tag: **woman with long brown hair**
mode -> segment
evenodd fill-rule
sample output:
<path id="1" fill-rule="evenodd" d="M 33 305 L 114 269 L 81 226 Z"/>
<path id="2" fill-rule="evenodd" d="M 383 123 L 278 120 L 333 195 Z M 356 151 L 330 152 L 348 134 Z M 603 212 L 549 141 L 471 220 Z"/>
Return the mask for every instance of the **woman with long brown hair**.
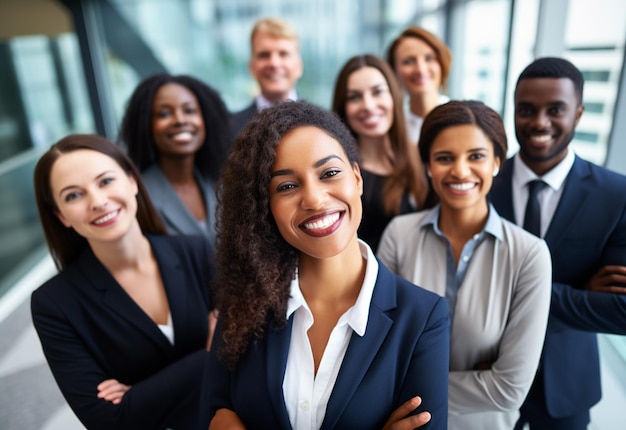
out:
<path id="1" fill-rule="evenodd" d="M 367 54 L 353 57 L 343 66 L 336 80 L 332 105 L 332 109 L 348 127 L 357 141 L 361 171 L 364 183 L 363 204 L 363 222 L 359 229 L 359 236 L 376 250 L 382 233 L 388 222 L 395 216 L 427 207 L 428 185 L 415 145 L 411 145 L 407 137 L 402 104 L 402 93 L 395 77 L 388 64 L 381 58 Z"/>
<path id="2" fill-rule="evenodd" d="M 395 72 L 401 85 L 408 95 L 408 103 L 405 113 L 408 135 L 410 142 L 417 143 L 424 118 L 435 107 L 450 100 L 446 94 L 447 88 L 447 79 L 450 72 L 452 57 L 450 50 L 444 42 L 432 33 L 421 27 L 412 26 L 406 29 L 391 43 L 387 53 L 387 61 Z"/>
<path id="3" fill-rule="evenodd" d="M 151 203 L 138 172 L 126 154 L 115 144 L 98 135 L 71 135 L 55 143 L 39 160 L 34 172 L 35 193 L 41 222 L 50 251 L 60 272 L 34 292 L 31 299 L 32 318 L 48 363 L 62 394 L 81 422 L 89 429 L 118 429 L 159 428 L 196 429 L 198 416 L 199 377 L 210 341 L 209 316 L 212 305 L 207 293 L 213 270 L 211 249 L 205 237 L 168 236 Z"/>

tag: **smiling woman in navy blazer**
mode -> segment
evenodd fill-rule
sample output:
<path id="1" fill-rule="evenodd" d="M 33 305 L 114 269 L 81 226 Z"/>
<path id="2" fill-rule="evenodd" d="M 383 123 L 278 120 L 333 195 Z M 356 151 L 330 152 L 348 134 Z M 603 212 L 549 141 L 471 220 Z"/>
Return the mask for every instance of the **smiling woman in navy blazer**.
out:
<path id="1" fill-rule="evenodd" d="M 210 245 L 203 237 L 163 236 L 164 229 L 154 211 L 135 168 L 120 148 L 103 138 L 95 135 L 73 135 L 60 140 L 40 159 L 35 170 L 35 188 L 40 217 L 50 250 L 60 272 L 33 293 L 31 301 L 32 317 L 50 368 L 66 400 L 83 424 L 90 429 L 197 429 L 199 382 L 209 340 L 208 315 L 211 304 L 207 296 L 207 287 L 212 274 Z"/>
<path id="2" fill-rule="evenodd" d="M 304 102 L 283 102 L 260 112 L 239 136 L 223 172 L 218 207 L 223 215 L 218 226 L 217 279 L 220 320 L 216 337 L 217 353 L 208 355 L 201 401 L 201 428 L 213 428 L 332 429 L 336 428 L 383 429 L 399 422 L 407 428 L 447 429 L 447 377 L 449 357 L 449 322 L 444 299 L 394 275 L 378 261 L 367 244 L 356 237 L 362 214 L 361 197 L 363 190 L 356 144 L 349 131 L 334 114 Z"/>

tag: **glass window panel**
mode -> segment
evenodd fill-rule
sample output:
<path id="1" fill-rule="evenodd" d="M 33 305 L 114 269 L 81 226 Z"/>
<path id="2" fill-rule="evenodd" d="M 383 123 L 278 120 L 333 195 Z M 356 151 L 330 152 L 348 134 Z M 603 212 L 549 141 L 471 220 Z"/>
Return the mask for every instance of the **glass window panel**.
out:
<path id="1" fill-rule="evenodd" d="M 0 296 L 6 292 L 16 280 L 22 276 L 40 259 L 45 255 L 45 249 L 42 229 L 41 229 L 33 192 L 33 170 L 40 152 L 33 150 L 0 164 L 0 206 L 2 210 L 0 218 Z"/>
<path id="2" fill-rule="evenodd" d="M 587 102 L 589 103 L 585 103 L 585 112 L 590 113 L 588 112 L 596 113 L 600 113 L 600 114 L 604 112 L 604 105 L 603 103 L 591 102 Z"/>
<path id="3" fill-rule="evenodd" d="M 570 0 L 566 21 L 566 31 L 564 37 L 566 51 L 564 55 L 582 71 L 585 77 L 584 104 L 604 106 L 602 110 L 586 109 L 577 128 L 577 133 L 572 145 L 575 151 L 583 157 L 601 165 L 605 162 L 608 140 L 612 125 L 616 97 L 618 90 L 626 37 L 626 7 L 622 0 L 595 0 L 591 2 L 584 0 Z M 590 142 L 580 136 L 597 135 L 597 141 Z"/>
<path id="4" fill-rule="evenodd" d="M 34 198 L 32 178 L 34 166 L 42 150 L 69 133 L 94 133 L 94 122 L 87 94 L 76 35 L 72 33 L 51 35 L 20 35 L 0 43 L 3 69 L 0 73 L 0 86 L 3 90 L 0 100 L 0 143 L 3 150 L 0 154 L 0 205 L 3 209 L 0 219 L 0 296 L 46 254 L 42 231 L 40 227 Z"/>
<path id="5" fill-rule="evenodd" d="M 611 72 L 607 70 L 580 70 L 584 78 L 585 82 L 609 82 L 609 77 L 610 79 Z"/>
<path id="6" fill-rule="evenodd" d="M 485 0 L 456 4 L 453 11 L 453 20 L 450 24 L 453 35 L 451 45 L 454 56 L 451 73 L 450 94 L 453 98 L 466 99 L 476 99 L 482 101 L 497 111 L 502 112 L 503 108 L 502 104 L 507 60 L 508 30 L 511 2 L 507 0 Z"/>
<path id="7" fill-rule="evenodd" d="M 33 144 L 37 147 L 46 147 L 63 136 L 73 132 L 94 132 L 93 118 L 88 101 L 86 88 L 82 72 L 77 41 L 74 34 L 66 34 L 54 39 L 44 36 L 26 36 L 13 39 L 10 43 L 12 55 Z"/>

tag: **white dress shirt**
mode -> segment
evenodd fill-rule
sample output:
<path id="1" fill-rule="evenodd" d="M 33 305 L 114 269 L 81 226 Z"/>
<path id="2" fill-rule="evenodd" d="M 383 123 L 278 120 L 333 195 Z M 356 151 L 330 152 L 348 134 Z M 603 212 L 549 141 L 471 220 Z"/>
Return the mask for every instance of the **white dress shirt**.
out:
<path id="1" fill-rule="evenodd" d="M 405 116 L 407 131 L 407 135 L 410 141 L 416 144 L 418 142 L 424 118 L 416 115 L 412 113 L 408 105 L 405 108 Z M 438 105 L 446 103 L 450 100 L 448 96 L 440 94 L 438 101 Z"/>
<path id="2" fill-rule="evenodd" d="M 297 274 L 291 285 L 291 296 L 288 303 L 287 319 L 293 314 L 293 324 L 283 386 L 283 394 L 292 428 L 300 430 L 319 429 L 324 419 L 328 402 L 334 386 L 353 332 L 360 336 L 364 335 L 366 330 L 371 300 L 378 273 L 378 263 L 366 242 L 359 241 L 361 253 L 366 262 L 366 271 L 364 281 L 355 304 L 340 317 L 331 334 L 321 359 L 317 373 L 315 374 L 313 356 L 307 332 L 314 322 L 312 313 L 301 292 Z"/>
<path id="3" fill-rule="evenodd" d="M 168 313 L 168 315 L 167 324 L 163 325 L 159 324 L 157 325 L 158 327 L 171 344 L 174 345 L 174 330 L 173 323 L 171 315 L 171 313 Z"/>
<path id="4" fill-rule="evenodd" d="M 528 182 L 539 179 L 549 185 L 538 192 L 538 198 L 540 206 L 540 221 L 541 233 L 540 237 L 544 238 L 547 231 L 563 192 L 564 184 L 575 160 L 574 151 L 568 150 L 566 157 L 557 165 L 541 177 L 537 176 L 522 160 L 518 153 L 513 158 L 514 165 L 512 183 L 512 196 L 514 213 L 516 224 L 521 226 L 524 222 L 524 215 L 529 193 Z"/>

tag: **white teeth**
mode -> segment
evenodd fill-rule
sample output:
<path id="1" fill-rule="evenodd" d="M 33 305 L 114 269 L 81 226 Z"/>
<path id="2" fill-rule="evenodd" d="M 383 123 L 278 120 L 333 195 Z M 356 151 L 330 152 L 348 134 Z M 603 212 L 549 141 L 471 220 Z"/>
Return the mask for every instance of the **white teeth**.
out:
<path id="1" fill-rule="evenodd" d="M 541 135 L 539 136 L 532 136 L 531 139 L 532 140 L 539 143 L 545 143 L 551 140 L 551 136 L 549 135 Z"/>
<path id="2" fill-rule="evenodd" d="M 335 213 L 314 222 L 304 224 L 304 227 L 311 230 L 323 229 L 327 228 L 335 223 L 339 219 L 340 213 Z"/>
<path id="3" fill-rule="evenodd" d="M 374 116 L 369 116 L 360 120 L 364 124 L 368 125 L 372 125 L 377 124 L 379 120 L 379 116 L 372 115 Z"/>
<path id="4" fill-rule="evenodd" d="M 117 215 L 119 211 L 115 211 L 105 215 L 105 216 L 94 221 L 95 222 L 93 223 L 98 225 L 106 222 L 112 219 Z"/>
<path id="5" fill-rule="evenodd" d="M 192 134 L 189 132 L 183 132 L 173 135 L 173 139 L 179 141 L 187 141 L 192 139 Z"/>
<path id="6" fill-rule="evenodd" d="M 462 191 L 466 191 L 474 187 L 475 185 L 475 183 L 467 182 L 469 183 L 461 183 L 449 184 L 450 187 L 455 190 Z"/>

